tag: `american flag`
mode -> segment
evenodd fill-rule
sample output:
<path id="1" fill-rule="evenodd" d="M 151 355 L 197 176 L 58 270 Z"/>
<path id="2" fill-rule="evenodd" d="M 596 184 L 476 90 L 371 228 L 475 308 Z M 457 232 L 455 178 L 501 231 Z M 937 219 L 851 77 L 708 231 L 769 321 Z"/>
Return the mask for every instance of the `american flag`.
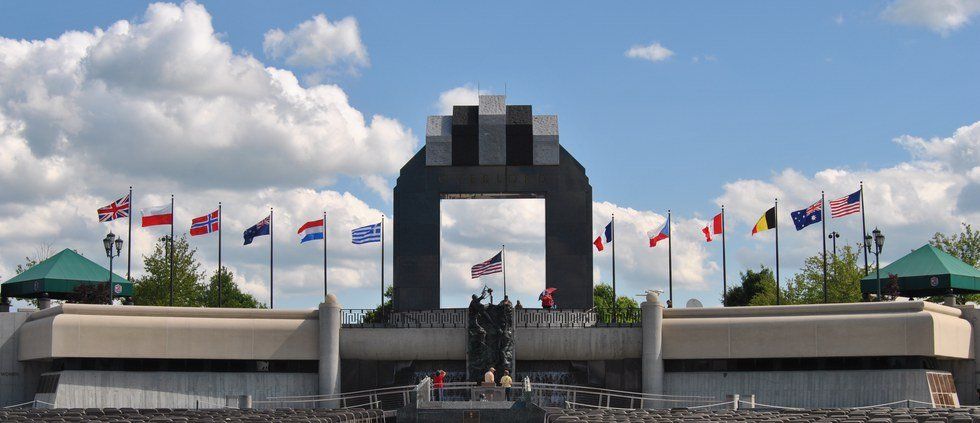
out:
<path id="1" fill-rule="evenodd" d="M 495 256 L 488 260 L 471 267 L 471 277 L 475 279 L 482 276 L 502 272 L 502 252 L 498 252 Z"/>
<path id="2" fill-rule="evenodd" d="M 130 203 L 130 194 L 104 207 L 97 210 L 100 222 L 108 222 L 120 218 L 129 217 L 131 204 Z"/>
<path id="3" fill-rule="evenodd" d="M 861 191 L 859 190 L 847 196 L 830 201 L 831 216 L 834 218 L 839 218 L 851 214 L 859 212 L 861 209 Z"/>
<path id="4" fill-rule="evenodd" d="M 190 235 L 195 236 L 209 234 L 213 232 L 217 232 L 220 228 L 220 215 L 218 209 L 208 214 L 192 219 L 192 224 L 190 230 Z"/>

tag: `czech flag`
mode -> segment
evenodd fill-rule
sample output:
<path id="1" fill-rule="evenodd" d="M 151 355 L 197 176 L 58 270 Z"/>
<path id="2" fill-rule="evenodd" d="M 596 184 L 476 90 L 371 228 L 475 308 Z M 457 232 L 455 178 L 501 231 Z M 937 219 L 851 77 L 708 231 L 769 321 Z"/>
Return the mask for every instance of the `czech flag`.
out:
<path id="1" fill-rule="evenodd" d="M 310 221 L 301 226 L 297 233 L 301 237 L 300 244 L 304 243 L 308 241 L 318 240 L 324 238 L 324 219 L 320 219 L 318 220 Z"/>
<path id="2" fill-rule="evenodd" d="M 604 232 L 605 240 L 605 244 L 609 244 L 613 241 L 612 222 L 606 225 Z M 599 235 L 593 242 L 593 243 L 599 252 L 604 251 L 603 235 Z"/>
<path id="3" fill-rule="evenodd" d="M 658 242 L 662 240 L 670 238 L 670 219 L 669 217 L 662 226 L 659 231 L 652 231 L 648 232 L 649 242 L 649 247 L 655 247 Z"/>

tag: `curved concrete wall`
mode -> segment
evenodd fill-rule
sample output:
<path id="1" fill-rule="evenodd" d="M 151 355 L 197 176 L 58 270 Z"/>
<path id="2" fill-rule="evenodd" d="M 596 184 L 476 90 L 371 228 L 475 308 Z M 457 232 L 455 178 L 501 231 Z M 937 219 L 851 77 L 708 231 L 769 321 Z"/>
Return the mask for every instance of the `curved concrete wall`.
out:
<path id="1" fill-rule="evenodd" d="M 970 323 L 959 317 L 961 310 L 922 302 L 897 302 L 823 305 L 685 309 L 665 310 L 663 350 L 665 359 L 692 359 L 873 356 L 933 356 L 955 358 L 972 358 L 971 342 L 972 330 Z"/>
<path id="2" fill-rule="evenodd" d="M 317 312 L 227 309 L 202 309 L 129 306 L 107 306 L 68 304 L 33 314 L 22 328 L 19 358 L 25 360 L 71 357 L 198 359 L 292 360 L 317 360 Z"/>
<path id="3" fill-rule="evenodd" d="M 958 309 L 924 302 L 898 302 L 796 306 L 664 309 L 663 348 L 664 359 L 766 358 L 795 357 L 887 356 L 913 355 L 952 358 L 973 358 L 973 329 Z M 318 314 L 316 310 L 304 311 L 166 308 L 160 307 L 77 305 L 68 304 L 32 314 L 19 333 L 19 360 L 46 359 L 64 357 L 196 358 L 201 359 L 318 360 Z M 642 354 L 642 328 L 544 328 L 516 328 L 515 352 L 518 360 L 597 360 L 639 358 Z M 419 328 L 413 329 L 347 328 L 340 329 L 340 355 L 342 359 L 387 360 L 464 360 L 466 352 L 466 331 L 462 328 Z"/>

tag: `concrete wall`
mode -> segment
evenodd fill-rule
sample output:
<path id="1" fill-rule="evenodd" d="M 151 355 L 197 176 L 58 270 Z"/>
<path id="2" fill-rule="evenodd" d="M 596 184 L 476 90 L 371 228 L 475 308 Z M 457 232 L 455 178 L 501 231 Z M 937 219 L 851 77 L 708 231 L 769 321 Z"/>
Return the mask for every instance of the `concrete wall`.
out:
<path id="1" fill-rule="evenodd" d="M 377 360 L 466 360 L 466 329 L 462 328 L 341 328 L 340 333 L 340 355 L 342 359 Z"/>
<path id="2" fill-rule="evenodd" d="M 128 372 L 106 371 L 61 371 L 56 394 L 46 396 L 43 400 L 54 403 L 57 408 L 127 407 L 140 408 L 193 408 L 201 401 L 201 407 L 213 408 L 226 404 L 226 396 L 251 395 L 254 408 L 272 408 L 276 407 L 309 408 L 310 404 L 264 404 L 255 402 L 274 396 L 317 395 L 318 383 L 316 373 L 239 373 L 207 372 Z"/>
<path id="3" fill-rule="evenodd" d="M 40 363 L 25 363 L 18 360 L 19 329 L 27 320 L 29 313 L 23 312 L 9 313 L 0 313 L 0 407 L 31 401 L 35 392 L 38 380 L 44 364 Z"/>
<path id="4" fill-rule="evenodd" d="M 20 360 L 32 360 L 71 357 L 202 359 L 284 360 L 318 360 L 317 310 L 308 311 L 198 308 L 64 304 L 64 305 L 33 313 L 23 327 L 20 335 L 19 356 Z"/>
<path id="5" fill-rule="evenodd" d="M 694 372 L 666 373 L 664 394 L 681 395 L 713 396 L 722 401 L 730 394 L 755 395 L 757 403 L 806 408 L 823 407 L 849 407 L 871 405 L 909 399 L 927 402 L 931 400 L 925 370 L 910 370 L 824 371 L 740 372 Z"/>
<path id="6" fill-rule="evenodd" d="M 972 344 L 973 330 L 969 321 L 961 318 L 961 310 L 926 302 L 888 302 L 878 303 L 682 309 L 665 309 L 663 329 L 663 350 L 665 359 L 756 358 L 800 357 L 919 356 L 954 358 L 974 358 Z"/>

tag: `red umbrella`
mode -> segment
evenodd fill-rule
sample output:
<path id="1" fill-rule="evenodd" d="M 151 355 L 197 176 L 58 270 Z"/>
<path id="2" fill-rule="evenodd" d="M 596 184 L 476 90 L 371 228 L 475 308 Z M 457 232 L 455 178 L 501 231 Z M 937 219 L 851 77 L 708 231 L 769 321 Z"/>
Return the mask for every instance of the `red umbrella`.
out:
<path id="1" fill-rule="evenodd" d="M 539 300 L 546 296 L 550 296 L 552 294 L 557 291 L 557 289 L 552 287 L 553 288 L 547 288 L 540 294 L 539 295 Z"/>

